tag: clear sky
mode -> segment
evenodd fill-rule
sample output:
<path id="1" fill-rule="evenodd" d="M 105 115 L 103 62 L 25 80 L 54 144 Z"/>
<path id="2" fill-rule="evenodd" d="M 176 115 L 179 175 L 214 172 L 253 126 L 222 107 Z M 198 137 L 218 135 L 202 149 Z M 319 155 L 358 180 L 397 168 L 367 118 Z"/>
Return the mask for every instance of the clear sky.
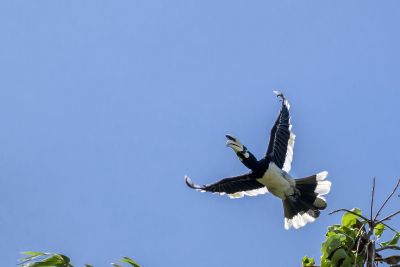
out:
<path id="1" fill-rule="evenodd" d="M 359 207 L 367 212 L 372 178 L 377 177 L 377 202 L 382 201 L 400 176 L 399 164 L 400 98 L 400 1 L 207 1 L 178 0 L 160 1 L 119 0 L 115 1 L 81 0 L 2 0 L 0 4 L 0 255 L 0 266 L 15 266 L 19 252 L 28 250 L 61 252 L 70 256 L 78 267 L 87 262 L 102 267 L 126 254 L 145 266 L 213 267 L 222 266 L 298 266 L 303 255 L 318 257 L 327 226 L 340 221 L 340 215 L 327 216 L 328 210 Z M 237 136 L 258 158 L 265 153 L 271 127 L 281 105 L 272 90 L 283 90 L 291 103 L 293 129 L 297 136 L 291 174 L 300 178 L 326 169 L 333 184 L 328 200 L 328 208 L 316 222 L 298 230 L 284 231 L 282 203 L 271 195 L 234 200 L 210 194 L 201 194 L 186 187 L 183 177 L 186 173 L 197 183 L 209 183 L 227 176 L 240 174 L 246 171 L 231 150 L 225 146 L 225 133 Z M 387 213 L 400 206 L 397 198 L 388 206 Z M 400 217 L 390 223 L 400 230 Z"/>

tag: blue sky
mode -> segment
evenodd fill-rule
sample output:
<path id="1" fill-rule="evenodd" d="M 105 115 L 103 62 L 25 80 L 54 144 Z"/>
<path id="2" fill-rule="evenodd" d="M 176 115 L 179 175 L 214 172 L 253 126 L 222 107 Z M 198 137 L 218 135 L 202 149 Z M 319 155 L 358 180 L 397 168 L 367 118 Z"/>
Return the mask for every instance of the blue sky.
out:
<path id="1" fill-rule="evenodd" d="M 209 194 L 201 194 L 186 187 L 183 178 L 186 173 L 197 183 L 207 183 L 246 171 L 225 143 L 225 133 L 235 134 L 258 158 L 264 154 L 272 125 L 280 105 L 271 90 L 281 89 L 291 102 L 293 129 L 297 136 L 291 175 L 302 177 L 327 169 L 333 186 L 328 198 L 328 210 L 357 207 L 367 211 L 372 177 L 377 177 L 377 202 L 382 201 L 399 178 L 400 68 L 399 1 L 349 1 L 134 1 L 93 1 L 5 0 L 0 2 L 0 186 L 1 266 L 14 266 L 20 251 L 32 250 L 61 252 L 71 256 L 77 267 L 87 262 L 101 267 L 126 254 L 145 266 L 273 266 L 297 266 L 303 255 L 318 257 L 327 226 L 340 220 L 340 215 L 328 216 L 325 211 L 316 222 L 298 230 L 284 231 L 281 202 L 271 195 L 234 200 Z M 388 207 L 387 213 L 399 207 L 397 197 Z M 400 230 L 400 217 L 390 224 Z"/>

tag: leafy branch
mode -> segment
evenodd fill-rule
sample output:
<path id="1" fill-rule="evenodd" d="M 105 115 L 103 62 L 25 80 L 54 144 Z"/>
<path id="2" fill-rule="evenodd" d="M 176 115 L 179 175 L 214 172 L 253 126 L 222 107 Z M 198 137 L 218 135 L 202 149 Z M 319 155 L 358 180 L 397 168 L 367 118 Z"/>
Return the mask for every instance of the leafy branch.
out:
<path id="1" fill-rule="evenodd" d="M 361 210 L 356 208 L 351 210 L 342 208 L 331 212 L 330 215 L 339 212 L 345 212 L 342 218 L 341 224 L 336 224 L 329 227 L 326 236 L 326 240 L 322 245 L 321 267 L 352 267 L 350 266 L 360 267 L 364 266 L 369 267 L 375 267 L 380 263 L 384 263 L 392 267 L 400 267 L 400 255 L 394 255 L 387 257 L 382 257 L 380 252 L 384 251 L 393 252 L 400 250 L 398 243 L 400 237 L 400 233 L 385 222 L 400 214 L 400 210 L 393 213 L 381 219 L 379 219 L 381 213 L 386 205 L 395 193 L 400 185 L 400 178 L 392 191 L 380 207 L 374 216 L 373 211 L 375 188 L 375 179 L 374 177 L 372 188 L 369 218 L 361 214 Z M 386 228 L 395 233 L 391 240 L 384 242 L 378 242 Z M 302 260 L 303 267 L 317 267 L 314 259 L 306 256 Z M 377 249 L 376 244 L 380 245 Z"/>
<path id="2" fill-rule="evenodd" d="M 62 254 L 53 253 L 35 252 L 30 251 L 26 252 L 21 252 L 26 256 L 20 260 L 19 266 L 23 267 L 74 267 L 70 262 L 70 258 Z M 125 263 L 130 266 L 137 267 L 141 266 L 128 257 L 124 257 L 118 261 L 123 264 Z M 115 263 L 111 263 L 112 266 L 117 267 L 123 267 L 123 265 Z M 95 267 L 89 264 L 85 264 L 85 267 Z"/>

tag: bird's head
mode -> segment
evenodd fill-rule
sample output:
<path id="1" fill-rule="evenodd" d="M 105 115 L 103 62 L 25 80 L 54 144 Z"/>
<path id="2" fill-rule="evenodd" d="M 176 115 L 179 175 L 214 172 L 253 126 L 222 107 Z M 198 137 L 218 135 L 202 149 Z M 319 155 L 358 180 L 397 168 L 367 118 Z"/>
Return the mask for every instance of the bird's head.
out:
<path id="1" fill-rule="evenodd" d="M 227 134 L 226 137 L 228 139 L 226 143 L 227 146 L 234 150 L 241 160 L 247 158 L 249 158 L 250 155 L 247 149 L 244 145 L 240 143 L 240 141 L 231 135 Z"/>

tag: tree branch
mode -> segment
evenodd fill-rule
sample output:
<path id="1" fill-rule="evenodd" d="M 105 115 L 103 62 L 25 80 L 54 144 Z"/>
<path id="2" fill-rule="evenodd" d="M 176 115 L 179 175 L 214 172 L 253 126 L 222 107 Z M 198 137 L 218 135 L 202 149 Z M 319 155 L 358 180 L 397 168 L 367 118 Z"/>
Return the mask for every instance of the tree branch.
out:
<path id="1" fill-rule="evenodd" d="M 373 183 L 371 197 L 370 212 L 370 220 L 372 223 L 373 219 L 373 208 L 374 200 L 375 184 L 375 176 L 373 179 Z"/>
<path id="2" fill-rule="evenodd" d="M 377 224 L 380 223 L 384 222 L 382 221 L 390 220 L 390 219 L 398 214 L 400 214 L 400 210 L 384 218 L 377 222 Z"/>
<path id="3" fill-rule="evenodd" d="M 385 223 L 381 222 L 382 224 L 395 233 L 398 233 L 398 231 L 396 231 L 396 230 Z"/>
<path id="4" fill-rule="evenodd" d="M 366 221 L 369 222 L 369 220 L 365 217 L 350 210 L 346 209 L 337 209 L 339 210 L 335 210 L 329 213 L 328 214 L 328 215 L 332 215 L 333 214 L 341 211 L 345 211 L 350 213 L 356 216 L 361 218 Z"/>
<path id="5" fill-rule="evenodd" d="M 380 247 L 382 248 L 377 248 L 376 251 L 377 252 L 388 249 L 399 250 L 400 250 L 400 247 L 398 246 L 392 245 L 388 245 L 390 246 Z"/>
<path id="6" fill-rule="evenodd" d="M 380 208 L 374 218 L 374 222 L 376 220 L 382 210 L 389 200 L 393 195 L 399 186 L 400 184 L 400 179 L 399 179 L 395 187 L 390 195 L 389 195 Z"/>
<path id="7" fill-rule="evenodd" d="M 357 243 L 355 257 L 355 266 L 358 267 L 357 256 L 358 258 L 358 253 L 360 246 L 362 238 L 361 236 L 361 232 L 363 228 L 364 228 L 367 223 L 367 221 L 362 224 L 362 225 L 359 229 L 358 234 L 357 232 L 356 238 L 358 238 Z"/>

